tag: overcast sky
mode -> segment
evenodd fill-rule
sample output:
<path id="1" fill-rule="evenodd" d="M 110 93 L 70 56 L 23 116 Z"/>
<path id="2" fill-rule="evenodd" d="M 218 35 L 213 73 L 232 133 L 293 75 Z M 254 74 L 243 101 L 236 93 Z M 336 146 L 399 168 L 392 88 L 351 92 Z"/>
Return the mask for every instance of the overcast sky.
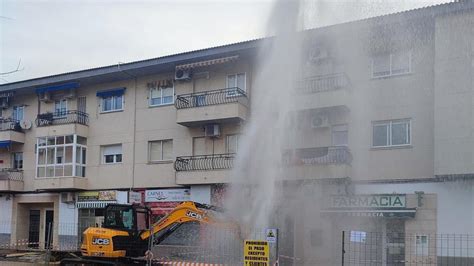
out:
<path id="1" fill-rule="evenodd" d="M 0 80 L 0 84 L 66 72 L 150 58 L 258 38 L 265 36 L 266 23 L 275 0 L 222 0 L 218 1 L 188 0 L 130 0 L 126 1 L 98 0 L 93 1 L 79 0 L 44 1 L 38 0 L 23 1 L 19 0 L 0 0 L 0 73 L 8 72 L 15 69 L 20 59 L 22 70 L 8 75 L 0 74 Z M 312 16 L 314 27 L 426 6 L 450 1 L 445 0 L 320 0 L 308 5 Z"/>

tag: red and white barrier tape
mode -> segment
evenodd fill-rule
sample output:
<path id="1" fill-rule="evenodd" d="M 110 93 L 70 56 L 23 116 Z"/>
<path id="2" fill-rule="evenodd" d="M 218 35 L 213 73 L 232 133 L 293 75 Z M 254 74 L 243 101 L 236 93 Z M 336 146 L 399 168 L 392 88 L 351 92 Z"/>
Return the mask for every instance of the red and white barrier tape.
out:
<path id="1" fill-rule="evenodd" d="M 204 263 L 190 262 L 172 261 L 157 261 L 161 264 L 165 265 L 182 266 L 225 266 L 225 264 L 220 264 Z"/>

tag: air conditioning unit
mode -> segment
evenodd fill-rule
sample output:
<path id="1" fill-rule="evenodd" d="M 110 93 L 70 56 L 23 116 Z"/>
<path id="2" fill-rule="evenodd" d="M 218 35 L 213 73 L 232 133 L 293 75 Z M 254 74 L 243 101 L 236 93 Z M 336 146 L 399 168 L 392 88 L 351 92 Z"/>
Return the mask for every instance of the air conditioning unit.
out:
<path id="1" fill-rule="evenodd" d="M 75 201 L 75 194 L 72 192 L 63 192 L 65 193 L 61 193 L 61 202 L 64 203 L 74 203 Z"/>
<path id="2" fill-rule="evenodd" d="M 68 99 L 75 98 L 76 96 L 76 90 L 74 89 L 70 89 L 64 93 L 63 98 Z"/>
<path id="3" fill-rule="evenodd" d="M 317 114 L 319 115 L 314 115 L 311 119 L 311 128 L 321 128 L 328 127 L 330 126 L 329 119 L 327 115 Z"/>
<path id="4" fill-rule="evenodd" d="M 205 136 L 210 137 L 216 137 L 220 136 L 220 126 L 217 124 L 210 124 L 205 126 Z"/>
<path id="5" fill-rule="evenodd" d="M 175 80 L 182 81 L 184 81 L 191 80 L 192 76 L 192 69 L 179 69 L 175 71 Z"/>
<path id="6" fill-rule="evenodd" d="M 42 92 L 44 93 L 40 93 L 39 96 L 39 100 L 45 102 L 50 102 L 52 101 L 51 96 L 52 95 L 48 92 Z"/>
<path id="7" fill-rule="evenodd" d="M 317 63 L 321 61 L 325 60 L 329 58 L 329 54 L 327 50 L 321 47 L 316 47 L 310 51 L 310 53 L 309 58 L 311 62 Z"/>

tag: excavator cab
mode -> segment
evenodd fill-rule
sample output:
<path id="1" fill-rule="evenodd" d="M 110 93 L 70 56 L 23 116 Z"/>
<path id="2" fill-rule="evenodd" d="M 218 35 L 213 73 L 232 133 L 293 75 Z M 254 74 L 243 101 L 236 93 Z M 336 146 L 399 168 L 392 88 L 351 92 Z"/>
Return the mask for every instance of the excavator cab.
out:
<path id="1" fill-rule="evenodd" d="M 91 227 L 85 230 L 83 234 L 83 242 L 81 248 L 81 252 L 83 256 L 92 257 L 121 258 L 127 256 L 134 256 L 142 254 L 146 251 L 148 242 L 140 237 L 141 233 L 149 228 L 150 219 L 150 209 L 136 205 L 118 204 L 108 204 L 104 210 L 104 222 L 102 228 Z"/>
<path id="2" fill-rule="evenodd" d="M 117 230 L 121 230 L 130 232 L 136 235 L 138 235 L 140 232 L 149 228 L 149 221 L 150 213 L 149 209 L 135 205 L 115 204 L 111 204 L 105 207 L 104 214 L 104 223 L 103 227 Z"/>

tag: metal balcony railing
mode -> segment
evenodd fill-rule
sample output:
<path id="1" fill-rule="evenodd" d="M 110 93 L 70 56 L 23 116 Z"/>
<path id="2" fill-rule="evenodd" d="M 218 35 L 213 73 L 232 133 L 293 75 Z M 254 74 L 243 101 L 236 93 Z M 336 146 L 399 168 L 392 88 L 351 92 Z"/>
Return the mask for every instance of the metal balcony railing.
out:
<path id="1" fill-rule="evenodd" d="M 6 131 L 11 130 L 19 132 L 22 132 L 19 121 L 9 118 L 5 118 L 7 119 L 0 119 L 0 131 Z"/>
<path id="2" fill-rule="evenodd" d="M 326 75 L 316 76 L 304 79 L 297 82 L 296 90 L 301 93 L 314 93 L 334 90 L 342 88 L 347 87 L 349 83 L 346 75 L 342 73 Z"/>
<path id="3" fill-rule="evenodd" d="M 235 159 L 235 154 L 225 154 L 207 155 L 191 156 L 187 156 L 177 157 L 174 166 L 176 171 L 189 171 L 210 170 L 229 169 L 233 167 L 234 157 Z"/>
<path id="4" fill-rule="evenodd" d="M 340 164 L 350 164 L 352 160 L 352 156 L 350 152 L 348 147 L 344 146 L 332 146 L 328 147 L 307 148 L 301 149 L 288 150 L 283 153 L 283 160 L 284 164 L 289 166 L 306 165 L 317 165 Z"/>
<path id="5" fill-rule="evenodd" d="M 10 168 L 3 168 L 1 169 L 0 170 L 0 180 L 6 180 L 23 181 L 23 170 Z"/>
<path id="6" fill-rule="evenodd" d="M 248 104 L 248 99 L 246 94 L 242 89 L 235 87 L 233 88 L 228 88 L 216 90 L 188 94 L 178 95 L 175 104 L 176 108 L 179 109 L 198 107 L 230 103 L 239 102 L 246 105 Z"/>
<path id="7" fill-rule="evenodd" d="M 87 113 L 75 110 L 68 111 L 64 111 L 51 113 L 44 113 L 38 115 L 35 122 L 38 127 L 67 124 L 77 124 L 88 125 L 89 121 L 88 115 Z"/>

